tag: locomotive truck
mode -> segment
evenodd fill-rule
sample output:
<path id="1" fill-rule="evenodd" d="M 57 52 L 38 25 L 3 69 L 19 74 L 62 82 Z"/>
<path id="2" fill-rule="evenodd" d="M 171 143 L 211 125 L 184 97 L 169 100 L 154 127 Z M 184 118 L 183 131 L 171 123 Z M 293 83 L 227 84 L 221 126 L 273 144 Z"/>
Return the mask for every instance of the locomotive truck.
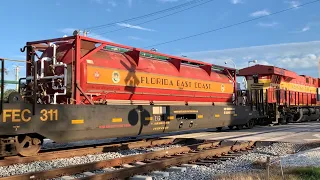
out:
<path id="1" fill-rule="evenodd" d="M 270 83 L 264 80 L 272 77 L 275 71 L 269 71 L 261 76 L 259 71 L 251 70 L 246 68 L 239 71 L 249 82 L 253 79 L 246 95 L 248 100 L 245 105 L 237 98 L 242 96 L 238 90 L 236 81 L 237 73 L 236 69 L 225 67 L 181 57 L 174 56 L 99 40 L 76 34 L 74 36 L 31 42 L 27 42 L 21 51 L 26 53 L 26 77 L 19 79 L 19 91 L 10 94 L 6 103 L 1 92 L 0 150 L 0 156 L 9 156 L 17 154 L 24 156 L 36 155 L 40 150 L 43 139 L 48 138 L 58 143 L 75 141 L 156 134 L 196 129 L 229 127 L 241 129 L 245 126 L 251 128 L 257 123 L 265 122 L 270 123 L 283 119 L 287 120 L 300 121 L 307 117 L 311 120 L 319 118 L 318 99 L 314 100 L 319 81 L 312 85 L 311 99 L 302 108 L 299 100 L 289 112 L 286 107 L 291 107 L 293 101 L 279 101 L 270 95 L 278 92 L 279 88 L 271 91 Z M 2 59 L 1 91 L 4 92 L 4 60 Z M 285 73 L 280 76 L 289 81 L 291 77 Z M 265 83 L 257 88 L 253 88 L 261 83 Z"/>

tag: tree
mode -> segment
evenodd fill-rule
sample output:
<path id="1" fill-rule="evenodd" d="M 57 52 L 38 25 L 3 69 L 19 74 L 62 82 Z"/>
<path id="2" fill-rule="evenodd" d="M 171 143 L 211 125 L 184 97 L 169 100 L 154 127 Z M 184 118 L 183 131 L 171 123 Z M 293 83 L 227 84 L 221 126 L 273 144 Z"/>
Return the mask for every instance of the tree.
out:
<path id="1" fill-rule="evenodd" d="M 8 70 L 5 68 L 4 67 L 4 71 L 6 75 L 8 74 Z M 2 71 L 2 68 L 0 68 L 0 72 Z M 1 74 L 2 73 L 0 73 L 0 74 Z"/>
<path id="2" fill-rule="evenodd" d="M 4 100 L 5 102 L 9 100 L 8 99 L 9 95 L 13 92 L 16 92 L 16 90 L 12 89 L 7 89 L 9 90 L 5 90 L 4 95 Z"/>

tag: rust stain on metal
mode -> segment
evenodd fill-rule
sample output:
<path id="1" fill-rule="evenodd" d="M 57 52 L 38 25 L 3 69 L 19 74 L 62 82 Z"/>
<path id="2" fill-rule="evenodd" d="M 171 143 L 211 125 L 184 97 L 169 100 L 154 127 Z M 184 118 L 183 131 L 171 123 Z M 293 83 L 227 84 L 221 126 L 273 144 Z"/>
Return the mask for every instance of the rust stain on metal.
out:
<path id="1" fill-rule="evenodd" d="M 104 168 L 110 167 L 119 166 L 123 164 L 127 164 L 139 161 L 144 161 L 148 159 L 153 160 L 145 165 L 136 166 L 132 168 L 127 168 L 106 173 L 88 177 L 84 179 L 103 179 L 124 178 L 129 177 L 135 174 L 145 173 L 149 171 L 163 169 L 169 166 L 195 161 L 199 159 L 203 159 L 208 157 L 212 157 L 216 155 L 220 155 L 225 154 L 232 150 L 240 150 L 244 148 L 248 148 L 251 143 L 244 143 L 238 144 L 231 146 L 215 147 L 221 142 L 204 142 L 206 143 L 192 144 L 194 145 L 180 147 L 158 151 L 142 154 L 101 161 L 97 162 L 73 166 L 62 168 L 54 169 L 47 171 L 35 172 L 26 174 L 2 178 L 1 180 L 13 180 L 20 179 L 18 180 L 30 179 L 31 176 L 34 179 L 45 179 L 58 177 L 62 175 L 70 175 L 87 171 L 91 171 Z M 166 143 L 171 141 L 162 140 L 162 142 Z M 204 148 L 210 148 L 212 149 L 201 150 Z M 178 154 L 182 154 L 184 155 L 174 156 Z M 197 152 L 195 153 L 188 153 L 190 152 Z M 131 147 L 134 147 L 133 143 Z M 164 158 L 166 157 L 172 157 L 170 158 Z"/>
<path id="2" fill-rule="evenodd" d="M 0 166 L 6 166 L 11 165 L 17 163 L 29 163 L 35 161 L 48 161 L 53 159 L 62 158 L 66 158 L 78 156 L 81 156 L 89 154 L 96 154 L 105 152 L 109 152 L 128 149 L 132 149 L 142 147 L 146 147 L 165 144 L 169 144 L 174 143 L 175 139 L 151 139 L 147 141 L 139 141 L 124 143 L 120 143 L 104 145 L 100 145 L 93 147 L 92 146 L 75 149 L 71 149 L 48 152 L 43 152 L 39 154 L 36 156 L 27 157 L 23 157 L 17 156 L 7 157 L 3 160 L 0 160 Z"/>

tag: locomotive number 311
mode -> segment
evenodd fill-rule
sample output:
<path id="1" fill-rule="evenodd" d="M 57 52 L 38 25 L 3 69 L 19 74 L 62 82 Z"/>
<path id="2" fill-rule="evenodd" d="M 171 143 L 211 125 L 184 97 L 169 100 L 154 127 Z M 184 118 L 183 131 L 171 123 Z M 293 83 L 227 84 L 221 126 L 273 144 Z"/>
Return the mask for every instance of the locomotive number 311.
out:
<path id="1" fill-rule="evenodd" d="M 55 110 L 51 109 L 47 110 L 48 109 L 42 109 L 40 112 L 41 116 L 40 114 L 40 119 L 41 121 L 45 121 L 50 120 L 50 121 L 54 120 L 58 120 L 58 111 L 56 108 Z"/>
<path id="2" fill-rule="evenodd" d="M 33 118 L 31 111 L 32 110 L 26 109 L 4 109 L 3 112 L 2 118 L 2 122 L 6 122 L 10 121 L 15 123 L 22 122 L 28 122 L 32 120 Z M 41 109 L 40 112 L 40 114 L 38 114 L 39 119 L 44 122 L 47 121 L 54 121 L 58 120 L 58 110 L 56 109 Z"/>

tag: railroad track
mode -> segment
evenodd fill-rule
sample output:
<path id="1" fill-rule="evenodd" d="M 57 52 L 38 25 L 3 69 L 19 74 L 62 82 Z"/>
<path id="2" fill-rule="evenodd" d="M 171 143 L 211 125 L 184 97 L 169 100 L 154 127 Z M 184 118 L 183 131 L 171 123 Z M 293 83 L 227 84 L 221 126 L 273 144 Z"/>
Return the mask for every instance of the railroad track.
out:
<path id="1" fill-rule="evenodd" d="M 61 158 L 68 158 L 72 157 L 83 156 L 91 154 L 100 154 L 106 152 L 115 152 L 121 150 L 129 150 L 138 148 L 142 148 L 153 147 L 161 145 L 167 145 L 183 141 L 183 139 L 167 138 L 162 139 L 157 139 L 141 140 L 129 142 L 121 142 L 113 144 L 108 143 L 106 144 L 92 145 L 88 145 L 81 147 L 77 147 L 63 148 L 46 150 L 42 151 L 36 156 L 25 157 L 17 156 L 5 157 L 0 160 L 0 166 L 6 166 L 21 163 L 28 163 L 36 161 L 48 161 Z"/>
<path id="2" fill-rule="evenodd" d="M 19 156 L 19 155 L 7 157 L 2 157 L 0 160 L 0 166 L 7 166 L 15 164 L 24 163 L 30 163 L 36 161 L 48 161 L 61 158 L 68 158 L 72 157 L 83 156 L 91 154 L 100 154 L 106 152 L 114 152 L 120 150 L 128 150 L 137 148 L 150 147 L 161 145 L 171 144 L 175 142 L 181 141 L 183 139 L 191 139 L 189 138 L 177 137 L 173 137 L 167 135 L 167 136 L 144 137 L 149 139 L 148 140 L 141 138 L 136 140 L 132 140 L 112 142 L 95 144 L 84 145 L 80 146 L 76 146 L 57 148 L 53 148 L 41 150 L 36 156 L 24 157 Z M 222 132 L 227 132 L 230 130 L 225 130 Z"/>
<path id="3" fill-rule="evenodd" d="M 71 166 L 63 168 L 53 169 L 46 171 L 42 171 L 6 177 L 0 178 L 0 180 L 50 179 L 54 178 L 69 179 L 75 179 L 70 176 L 77 175 L 78 179 L 122 179 L 154 171 L 165 169 L 169 167 L 174 168 L 179 168 L 174 166 L 191 163 L 192 164 L 196 164 L 213 163 L 220 160 L 224 160 L 228 158 L 233 158 L 240 154 L 241 151 L 248 151 L 254 147 L 255 142 L 243 142 L 239 143 L 229 142 L 227 144 L 222 141 L 213 141 L 211 142 L 205 142 L 192 144 L 184 146 L 141 154 L 112 159 L 91 163 Z"/>

